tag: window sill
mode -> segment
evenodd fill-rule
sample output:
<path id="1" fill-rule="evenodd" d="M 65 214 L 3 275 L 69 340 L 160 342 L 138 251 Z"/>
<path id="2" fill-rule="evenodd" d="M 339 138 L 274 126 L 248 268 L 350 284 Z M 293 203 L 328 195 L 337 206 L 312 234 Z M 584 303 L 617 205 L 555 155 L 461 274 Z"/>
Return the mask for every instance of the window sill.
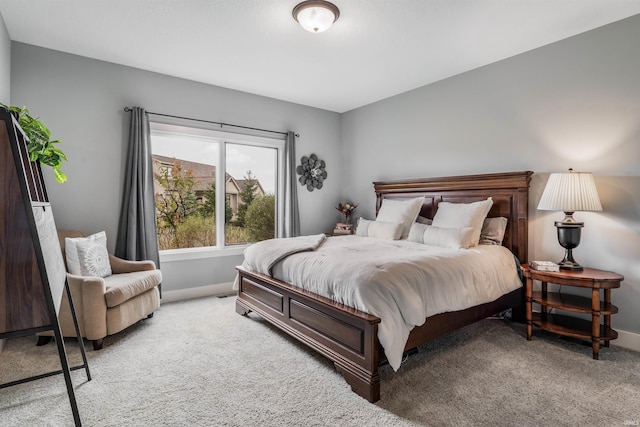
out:
<path id="1" fill-rule="evenodd" d="M 212 247 L 205 247 L 181 249 L 164 250 L 160 251 L 160 263 L 189 260 L 213 258 L 222 257 L 243 255 L 244 251 L 249 245 L 238 245 L 236 246 L 222 248 Z"/>

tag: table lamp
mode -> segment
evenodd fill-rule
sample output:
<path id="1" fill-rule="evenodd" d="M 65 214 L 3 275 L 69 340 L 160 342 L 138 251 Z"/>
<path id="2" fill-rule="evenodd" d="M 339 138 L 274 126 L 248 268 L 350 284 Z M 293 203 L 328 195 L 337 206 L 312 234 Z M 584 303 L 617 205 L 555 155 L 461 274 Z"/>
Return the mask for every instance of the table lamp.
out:
<path id="1" fill-rule="evenodd" d="M 547 182 L 537 209 L 542 210 L 557 210 L 565 212 L 565 218 L 561 221 L 556 221 L 554 224 L 557 229 L 557 233 L 559 244 L 566 249 L 564 258 L 559 264 L 560 269 L 567 270 L 580 271 L 584 268 L 574 260 L 572 250 L 580 244 L 581 230 L 585 223 L 576 221 L 573 216 L 574 211 L 602 211 L 602 207 L 592 174 L 584 172 L 575 172 L 570 168 L 568 173 L 551 173 Z"/>

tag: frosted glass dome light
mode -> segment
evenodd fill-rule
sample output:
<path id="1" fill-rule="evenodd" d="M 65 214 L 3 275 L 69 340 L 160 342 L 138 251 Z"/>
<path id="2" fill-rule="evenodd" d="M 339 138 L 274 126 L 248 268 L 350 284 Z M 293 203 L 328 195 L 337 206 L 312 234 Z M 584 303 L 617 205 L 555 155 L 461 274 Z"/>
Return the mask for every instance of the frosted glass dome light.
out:
<path id="1" fill-rule="evenodd" d="M 337 20 L 340 14 L 338 8 L 333 4 L 327 1 L 319 0 L 309 0 L 301 3 L 294 7 L 293 12 L 294 19 L 306 30 L 310 32 L 317 33 L 325 31 Z"/>

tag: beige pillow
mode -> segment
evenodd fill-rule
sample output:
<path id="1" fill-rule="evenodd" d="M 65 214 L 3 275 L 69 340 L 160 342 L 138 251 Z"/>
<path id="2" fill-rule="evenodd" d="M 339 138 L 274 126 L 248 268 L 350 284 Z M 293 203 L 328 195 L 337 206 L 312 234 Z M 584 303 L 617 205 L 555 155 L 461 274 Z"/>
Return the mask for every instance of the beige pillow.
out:
<path id="1" fill-rule="evenodd" d="M 418 216 L 416 220 L 417 223 L 423 224 L 432 225 L 432 219 L 427 218 L 422 216 Z"/>
<path id="2" fill-rule="evenodd" d="M 479 241 L 479 244 L 490 245 L 502 245 L 508 221 L 506 217 L 494 217 L 492 218 L 487 218 L 484 220 Z"/>
<path id="3" fill-rule="evenodd" d="M 399 200 L 391 199 L 383 199 L 382 204 L 377 216 L 376 221 L 402 223 L 402 231 L 401 238 L 405 238 L 408 236 L 411 226 L 415 221 L 424 202 L 424 197 L 417 197 L 415 198 Z"/>
<path id="4" fill-rule="evenodd" d="M 470 227 L 474 228 L 474 235 L 472 239 L 473 243 L 471 246 L 475 246 L 478 244 L 483 223 L 493 203 L 492 197 L 485 200 L 471 203 L 462 203 L 440 202 L 432 223 L 433 226 L 444 228 L 459 228 Z"/>

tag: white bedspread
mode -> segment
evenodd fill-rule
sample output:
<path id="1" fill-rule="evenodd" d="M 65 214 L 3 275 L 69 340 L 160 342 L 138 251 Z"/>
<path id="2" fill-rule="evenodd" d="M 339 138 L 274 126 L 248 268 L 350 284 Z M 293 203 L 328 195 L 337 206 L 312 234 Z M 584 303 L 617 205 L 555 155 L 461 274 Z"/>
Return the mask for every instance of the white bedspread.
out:
<path id="1" fill-rule="evenodd" d="M 265 240 L 251 245 L 244 251 L 245 259 L 244 266 L 248 269 L 272 276 L 272 267 L 279 261 L 286 257 L 296 253 L 316 250 L 325 241 L 326 237 L 323 233 L 319 235 L 301 236 L 297 237 Z"/>
<path id="2" fill-rule="evenodd" d="M 460 310 L 476 305 L 493 301 L 503 295 L 522 286 L 512 253 L 502 246 L 481 245 L 470 249 L 450 249 L 403 241 L 391 241 L 355 236 L 342 236 L 328 238 L 317 250 L 297 253 L 288 256 L 273 265 L 272 276 L 278 279 L 379 317 L 381 321 L 378 331 L 378 337 L 392 368 L 396 371 L 400 366 L 405 345 L 411 329 L 424 323 L 427 317 L 444 312 Z M 249 269 L 257 263 L 247 259 L 243 265 Z"/>

